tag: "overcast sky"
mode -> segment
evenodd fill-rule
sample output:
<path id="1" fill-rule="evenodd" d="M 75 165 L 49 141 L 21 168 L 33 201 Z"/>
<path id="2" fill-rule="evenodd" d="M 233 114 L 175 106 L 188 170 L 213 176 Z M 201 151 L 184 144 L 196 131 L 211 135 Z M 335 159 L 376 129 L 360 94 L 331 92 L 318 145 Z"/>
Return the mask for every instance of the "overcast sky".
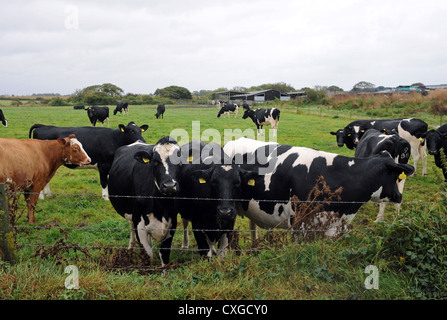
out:
<path id="1" fill-rule="evenodd" d="M 366 1 L 360 0 L 262 1 L 258 0 L 190 1 L 171 0 L 155 1 L 74 1 L 12 1 L 0 0 L 2 16 L 0 20 L 0 94 L 62 93 L 69 94 L 90 85 L 112 83 L 120 87 L 127 93 L 153 93 L 156 89 L 172 85 L 184 86 L 191 91 L 203 89 L 213 90 L 221 87 L 250 86 L 266 83 L 285 82 L 296 88 L 335 85 L 349 91 L 358 81 L 368 81 L 376 85 L 393 86 L 418 82 L 429 84 L 447 83 L 447 2 L 443 0 L 383 0 Z"/>

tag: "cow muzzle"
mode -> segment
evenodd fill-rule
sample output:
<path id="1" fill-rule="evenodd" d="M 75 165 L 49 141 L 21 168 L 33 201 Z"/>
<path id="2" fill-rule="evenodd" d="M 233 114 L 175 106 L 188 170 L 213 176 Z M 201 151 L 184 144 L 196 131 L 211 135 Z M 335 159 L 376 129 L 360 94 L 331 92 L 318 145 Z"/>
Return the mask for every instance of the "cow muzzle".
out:
<path id="1" fill-rule="evenodd" d="M 220 227 L 223 227 L 229 224 L 234 221 L 236 216 L 236 212 L 235 208 L 229 207 L 218 207 L 217 210 L 217 221 Z"/>
<path id="2" fill-rule="evenodd" d="M 174 181 L 169 181 L 167 182 L 163 182 L 160 186 L 160 192 L 165 195 L 168 196 L 173 196 L 177 194 L 179 190 L 178 183 Z"/>

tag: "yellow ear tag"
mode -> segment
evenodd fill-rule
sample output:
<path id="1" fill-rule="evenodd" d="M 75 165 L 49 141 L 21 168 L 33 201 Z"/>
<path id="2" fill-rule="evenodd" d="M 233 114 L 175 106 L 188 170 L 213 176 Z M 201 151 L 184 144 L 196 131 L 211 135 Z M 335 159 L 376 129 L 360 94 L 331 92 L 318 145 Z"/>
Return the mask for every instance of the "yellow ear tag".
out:
<path id="1" fill-rule="evenodd" d="M 121 131 L 124 132 L 124 129 L 122 128 L 121 127 Z"/>
<path id="2" fill-rule="evenodd" d="M 149 163 L 150 161 L 150 159 L 146 158 L 142 158 L 143 162 L 145 163 Z"/>
<path id="3" fill-rule="evenodd" d="M 398 178 L 401 180 L 405 180 L 407 176 L 406 175 L 403 171 L 399 176 Z"/>
<path id="4" fill-rule="evenodd" d="M 421 136 L 419 139 L 420 142 L 423 142 L 423 138 Z"/>
<path id="5" fill-rule="evenodd" d="M 249 179 L 247 183 L 247 185 L 251 186 L 255 186 L 255 180 L 253 179 Z"/>
<path id="6" fill-rule="evenodd" d="M 145 132 L 145 130 L 143 129 L 141 129 L 141 132 Z"/>
<path id="7" fill-rule="evenodd" d="M 189 156 L 187 160 L 190 164 L 191 163 L 193 162 L 193 157 L 191 156 Z"/>
<path id="8" fill-rule="evenodd" d="M 206 180 L 202 178 L 199 178 L 199 183 L 203 184 L 206 183 Z"/>

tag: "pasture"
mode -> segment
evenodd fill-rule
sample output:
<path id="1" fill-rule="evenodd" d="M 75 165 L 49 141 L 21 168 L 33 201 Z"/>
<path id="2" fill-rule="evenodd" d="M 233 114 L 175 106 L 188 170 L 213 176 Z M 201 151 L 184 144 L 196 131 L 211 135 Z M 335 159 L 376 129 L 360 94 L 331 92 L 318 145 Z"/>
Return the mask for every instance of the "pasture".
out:
<path id="1" fill-rule="evenodd" d="M 37 202 L 35 226 L 27 223 L 23 197 L 19 199 L 15 226 L 17 233 L 17 265 L 11 266 L 0 261 L 0 299 L 275 299 L 411 299 L 446 296 L 447 266 L 444 259 L 441 270 L 437 265 L 420 267 L 438 272 L 436 286 L 431 287 L 432 296 L 421 293 L 420 284 L 414 282 L 418 274 L 412 256 L 421 254 L 415 244 L 412 252 L 405 245 L 407 241 L 414 241 L 418 232 L 419 242 L 432 244 L 431 240 L 424 237 L 436 228 L 440 238 L 435 247 L 424 247 L 422 251 L 431 250 L 436 257 L 444 258 L 447 239 L 444 226 L 446 198 L 441 170 L 434 165 L 433 157 L 428 155 L 428 176 L 421 176 L 421 163 L 415 175 L 409 178 L 405 185 L 402 208 L 399 215 L 391 204 L 386 207 L 384 223 L 374 224 L 379 207 L 371 203 L 365 204 L 354 219 L 351 232 L 337 239 L 320 239 L 312 242 L 294 243 L 289 234 L 283 232 L 261 233 L 261 241 L 252 247 L 247 219 L 239 217 L 236 222 L 239 237 L 238 250 L 230 251 L 225 258 L 214 257 L 208 261 L 200 259 L 195 249 L 194 237 L 190 231 L 191 244 L 189 250 L 181 250 L 182 233 L 180 220 L 174 240 L 170 266 L 161 271 L 159 267 L 158 250 L 152 266 L 147 266 L 137 250 L 128 253 L 129 223 L 117 214 L 109 202 L 102 199 L 98 172 L 94 170 L 60 168 L 50 184 L 53 195 Z M 225 129 L 251 129 L 256 133 L 256 128 L 250 119 L 217 117 L 218 108 L 190 108 L 167 106 L 163 119 L 155 119 L 156 105 L 129 106 L 129 116 L 113 115 L 114 106 L 110 106 L 110 128 L 133 121 L 139 126 L 148 123 L 149 129 L 142 134 L 148 143 L 154 143 L 175 129 L 183 129 L 192 137 L 192 121 L 200 121 L 200 132 L 213 128 L 220 132 L 223 140 Z M 338 147 L 334 137 L 328 133 L 342 128 L 351 121 L 348 113 L 326 114 L 322 109 L 311 114 L 308 108 L 299 109 L 283 107 L 276 140 L 280 143 L 313 148 L 349 156 L 355 155 L 353 150 Z M 0 127 L 0 138 L 28 138 L 29 127 L 36 123 L 60 126 L 90 126 L 86 111 L 65 107 L 1 107 L 8 121 L 8 128 Z M 369 265 L 377 265 L 380 275 L 379 289 L 365 289 L 365 268 Z M 63 272 L 69 264 L 79 268 L 79 290 L 67 290 L 64 285 L 67 275 Z M 427 122 L 430 128 L 440 123 L 428 114 L 413 115 Z"/>

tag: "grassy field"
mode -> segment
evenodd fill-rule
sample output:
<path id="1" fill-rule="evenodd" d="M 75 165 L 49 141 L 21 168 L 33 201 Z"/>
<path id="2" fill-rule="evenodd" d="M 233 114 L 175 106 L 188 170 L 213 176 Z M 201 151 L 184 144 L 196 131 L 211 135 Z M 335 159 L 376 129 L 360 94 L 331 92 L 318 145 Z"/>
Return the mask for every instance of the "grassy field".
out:
<path id="1" fill-rule="evenodd" d="M 386 223 L 373 224 L 379 207 L 371 203 L 363 206 L 353 222 L 353 231 L 341 238 L 296 244 L 286 235 L 275 237 L 277 241 L 270 241 L 268 236 L 253 249 L 249 239 L 248 220 L 239 217 L 236 226 L 239 231 L 239 245 L 242 251 L 232 251 L 224 258 L 214 258 L 209 261 L 201 260 L 195 250 L 192 232 L 190 250 L 181 251 L 182 232 L 176 232 L 171 256 L 172 264 L 164 270 L 160 270 L 158 258 L 149 268 L 139 250 L 130 251 L 123 249 L 128 246 L 129 228 L 127 221 L 116 213 L 110 203 L 102 200 L 98 172 L 94 170 L 70 170 L 62 166 L 51 182 L 51 190 L 54 195 L 38 202 L 36 212 L 36 226 L 30 226 L 23 211 L 23 200 L 19 201 L 18 217 L 15 222 L 18 247 L 16 266 L 0 262 L 0 299 L 269 299 L 421 299 L 415 283 L 417 270 L 412 273 L 412 256 L 404 249 L 406 230 L 411 230 L 412 240 L 416 241 L 413 232 L 434 229 L 433 225 L 444 219 L 440 207 L 444 205 L 442 172 L 434 164 L 433 156 L 428 156 L 428 176 L 422 177 L 420 164 L 415 176 L 409 178 L 405 186 L 402 209 L 399 216 L 391 204 L 386 210 Z M 365 114 L 335 111 L 323 108 L 297 108 L 283 106 L 278 131 L 278 143 L 314 148 L 353 157 L 354 151 L 337 147 L 335 137 L 328 133 L 343 127 L 355 118 L 370 118 Z M 217 118 L 217 108 L 180 108 L 168 106 L 164 119 L 155 119 L 155 106 L 130 106 L 129 116 L 110 116 L 110 128 L 133 121 L 138 125 L 148 124 L 149 128 L 143 135 L 148 143 L 153 143 L 174 129 L 185 129 L 191 138 L 193 121 L 200 121 L 200 132 L 213 128 L 223 134 L 225 129 L 256 129 L 250 119 Z M 8 128 L 0 127 L 0 138 L 27 139 L 30 126 L 36 123 L 61 126 L 90 126 L 86 112 L 68 107 L 21 107 L 1 106 L 8 121 Z M 378 290 L 365 290 L 365 267 L 372 264 L 380 270 L 380 285 Z M 79 267 L 79 290 L 68 290 L 64 285 L 67 275 L 63 272 L 69 264 Z M 432 127 L 439 125 L 439 120 L 426 112 L 414 116 L 424 120 Z M 435 250 L 445 247 L 447 238 L 443 228 Z M 443 277 L 447 271 L 435 268 Z M 435 254 L 437 259 L 444 251 Z"/>

